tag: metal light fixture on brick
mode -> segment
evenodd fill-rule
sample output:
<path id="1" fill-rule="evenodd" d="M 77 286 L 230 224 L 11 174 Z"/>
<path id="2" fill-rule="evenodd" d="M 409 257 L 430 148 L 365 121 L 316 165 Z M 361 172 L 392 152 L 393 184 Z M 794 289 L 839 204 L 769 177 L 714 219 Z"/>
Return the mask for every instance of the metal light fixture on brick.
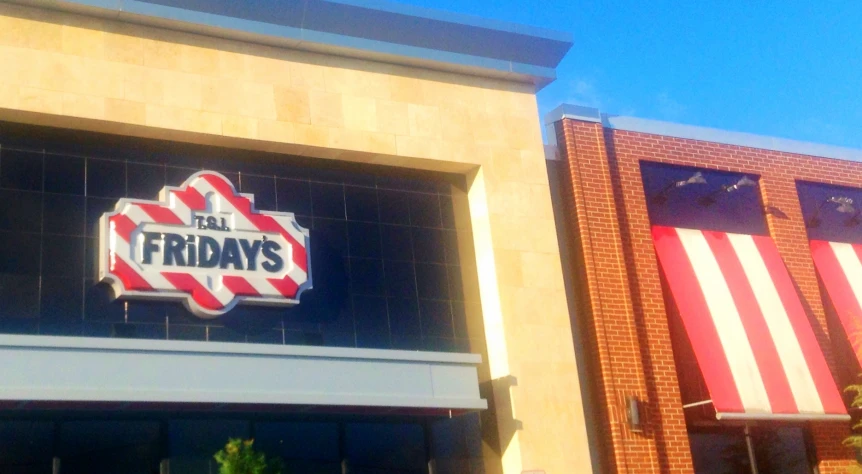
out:
<path id="1" fill-rule="evenodd" d="M 735 183 L 731 185 L 723 185 L 718 189 L 698 199 L 698 203 L 703 206 L 710 206 L 716 203 L 718 197 L 723 194 L 735 192 L 744 187 L 753 187 L 758 185 L 757 181 L 752 179 L 747 176 L 744 176 Z"/>
<path id="2" fill-rule="evenodd" d="M 829 204 L 837 204 L 835 211 L 846 214 L 855 213 L 852 217 L 845 222 L 845 226 L 851 226 L 859 223 L 858 214 L 853 204 L 854 202 L 852 198 L 841 196 L 833 196 L 824 200 L 817 208 L 814 214 L 807 223 L 807 228 L 816 228 L 820 226 L 822 222 L 820 215 L 823 209 Z"/>
<path id="3" fill-rule="evenodd" d="M 644 428 L 644 421 L 642 417 L 640 400 L 635 396 L 627 396 L 625 400 L 627 421 L 629 428 L 632 432 L 643 432 Z"/>
<path id="4" fill-rule="evenodd" d="M 652 197 L 651 200 L 654 204 L 664 204 L 668 199 L 667 195 L 672 189 L 679 188 L 692 184 L 705 184 L 707 183 L 701 172 L 695 172 L 692 176 L 685 180 L 675 181 L 671 182 L 657 194 Z"/>

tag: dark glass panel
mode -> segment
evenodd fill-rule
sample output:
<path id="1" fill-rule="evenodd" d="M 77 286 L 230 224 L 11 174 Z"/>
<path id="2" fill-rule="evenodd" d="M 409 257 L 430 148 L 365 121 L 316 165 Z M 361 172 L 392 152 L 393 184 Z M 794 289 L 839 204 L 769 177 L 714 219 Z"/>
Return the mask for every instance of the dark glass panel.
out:
<path id="1" fill-rule="evenodd" d="M 81 334 L 85 337 L 103 337 L 105 338 L 112 337 L 112 329 L 113 323 L 105 322 L 100 322 L 84 321 L 81 327 L 82 331 Z"/>
<path id="2" fill-rule="evenodd" d="M 455 219 L 454 202 L 450 196 L 440 196 L 441 213 L 442 223 L 444 228 L 449 229 L 455 229 Z"/>
<path id="3" fill-rule="evenodd" d="M 381 258 L 381 238 L 380 229 L 378 224 L 374 224 L 354 222 L 348 222 L 349 250 L 349 255 L 353 257 Z"/>
<path id="4" fill-rule="evenodd" d="M 353 296 L 353 307 L 356 331 L 375 332 L 384 332 L 388 334 L 389 330 L 389 324 L 386 303 L 386 299 L 381 297 L 365 296 Z"/>
<path id="5" fill-rule="evenodd" d="M 169 319 L 169 324 L 200 325 L 207 325 L 209 322 L 196 316 L 186 309 L 182 302 L 178 301 L 175 301 L 166 303 L 166 313 Z"/>
<path id="6" fill-rule="evenodd" d="M 451 265 L 459 265 L 460 263 L 458 236 L 456 231 L 442 231 L 442 245 L 445 251 L 445 262 Z"/>
<path id="7" fill-rule="evenodd" d="M 199 171 L 199 169 L 183 167 L 170 166 L 166 166 L 165 171 L 165 184 L 169 186 L 178 187 L 182 185 L 186 180 L 194 174 Z"/>
<path id="8" fill-rule="evenodd" d="M 85 280 L 84 319 L 92 321 L 121 321 L 125 319 L 125 303 L 120 300 L 114 300 L 110 286 L 104 283 L 95 284 L 92 280 Z"/>
<path id="9" fill-rule="evenodd" d="M 751 435 L 758 472 L 764 474 L 811 474 L 812 470 L 808 456 L 804 428 L 788 426 L 765 426 L 752 428 Z M 751 471 L 749 454 L 742 428 L 729 427 L 722 429 L 706 430 L 688 433 L 695 473 L 700 474 L 732 474 Z"/>
<path id="10" fill-rule="evenodd" d="M 313 226 L 313 219 L 308 215 L 303 215 L 295 214 L 294 217 L 300 227 L 310 230 Z"/>
<path id="11" fill-rule="evenodd" d="M 438 228 L 442 228 L 442 223 L 439 202 L 439 196 L 436 194 L 411 193 L 408 198 L 410 206 L 411 224 L 415 226 Z"/>
<path id="12" fill-rule="evenodd" d="M 87 196 L 109 198 L 120 198 L 126 196 L 126 163 L 123 161 L 89 159 L 87 163 L 87 178 L 86 182 L 87 190 Z"/>
<path id="13" fill-rule="evenodd" d="M 409 193 L 399 191 L 379 190 L 378 195 L 379 214 L 381 222 L 405 225 L 410 225 L 410 216 Z"/>
<path id="14" fill-rule="evenodd" d="M 389 315 L 391 332 L 393 335 L 421 337 L 422 331 L 422 327 L 420 319 L 418 301 L 414 298 L 388 298 L 388 311 Z"/>
<path id="15" fill-rule="evenodd" d="M 42 194 L 35 192 L 12 190 L 4 190 L 0 189 L 0 230 L 39 232 L 41 228 L 42 214 Z"/>
<path id="16" fill-rule="evenodd" d="M 458 340 L 453 338 L 435 337 L 424 337 L 422 350 L 436 352 L 464 352 L 465 345 Z"/>
<path id="17" fill-rule="evenodd" d="M 377 259 L 351 258 L 349 263 L 350 271 L 350 286 L 352 294 L 379 295 L 385 294 L 384 283 L 383 262 Z"/>
<path id="18" fill-rule="evenodd" d="M 347 186 L 345 188 L 347 220 L 356 221 L 378 222 L 379 218 L 377 196 L 377 189 Z"/>
<path id="19" fill-rule="evenodd" d="M 19 275 L 7 273 L 0 273 L 0 308 L 0 319 L 15 318 L 34 318 L 38 316 L 39 309 L 40 281 L 38 277 L 33 275 Z"/>
<path id="20" fill-rule="evenodd" d="M 424 430 L 419 424 L 348 423 L 345 428 L 347 454 L 352 472 L 397 472 L 401 474 L 416 473 L 425 473 L 425 451 Z"/>
<path id="21" fill-rule="evenodd" d="M 79 237 L 52 235 L 45 234 L 42 238 L 42 272 L 44 276 L 82 278 L 84 272 L 85 250 L 85 238 Z"/>
<path id="22" fill-rule="evenodd" d="M 308 181 L 304 181 L 289 179 L 276 179 L 276 196 L 278 203 L 278 210 L 284 212 L 291 212 L 298 214 L 309 216 L 312 214 L 311 209 L 311 196 L 310 185 Z"/>
<path id="23" fill-rule="evenodd" d="M 352 332 L 325 331 L 323 334 L 324 345 L 332 347 L 356 347 L 356 338 L 354 333 Z"/>
<path id="24" fill-rule="evenodd" d="M 432 425 L 432 455 L 435 460 L 436 471 L 440 474 L 457 474 L 477 472 L 484 472 L 481 448 L 482 444 L 480 419 L 478 414 L 473 413 L 436 421 Z"/>
<path id="25" fill-rule="evenodd" d="M 447 275 L 449 283 L 449 297 L 455 301 L 462 301 L 465 299 L 464 292 L 462 271 L 460 267 L 451 265 L 447 265 Z"/>
<path id="26" fill-rule="evenodd" d="M 207 337 L 207 330 L 205 326 L 197 326 L 177 324 L 172 321 L 174 320 L 169 320 L 169 326 L 168 339 L 175 340 L 205 341 Z"/>
<path id="27" fill-rule="evenodd" d="M 241 193 L 253 194 L 255 207 L 258 210 L 262 210 L 273 211 L 277 210 L 276 199 L 276 189 L 275 178 L 271 176 L 261 176 L 241 174 Z"/>
<path id="28" fill-rule="evenodd" d="M 397 350 L 404 350 L 419 351 L 426 350 L 424 343 L 421 336 L 413 335 L 404 335 L 392 334 L 391 339 L 391 348 Z"/>
<path id="29" fill-rule="evenodd" d="M 86 228 L 87 236 L 92 237 L 99 237 L 99 221 L 103 214 L 114 210 L 117 200 L 109 198 L 87 197 L 86 202 Z"/>
<path id="30" fill-rule="evenodd" d="M 87 279 L 98 279 L 98 273 L 97 269 L 99 263 L 97 253 L 99 251 L 98 246 L 98 240 L 94 238 L 87 238 L 84 243 L 85 247 L 84 276 Z"/>
<path id="31" fill-rule="evenodd" d="M 113 337 L 118 337 L 138 339 L 157 340 L 163 340 L 167 339 L 166 331 L 168 331 L 164 322 L 160 324 L 132 323 L 124 324 L 118 324 L 114 325 L 114 332 Z M 128 330 L 123 332 L 119 331 L 119 328 L 128 328 Z"/>
<path id="32" fill-rule="evenodd" d="M 42 320 L 51 319 L 82 320 L 83 314 L 83 280 L 79 278 L 69 278 L 43 277 L 41 283 L 41 294 L 40 311 Z"/>
<path id="33" fill-rule="evenodd" d="M 226 342 L 246 342 L 247 338 L 247 334 L 238 327 L 210 326 L 209 329 L 209 341 Z"/>
<path id="34" fill-rule="evenodd" d="M 448 286 L 448 282 L 446 266 L 437 264 L 416 263 L 416 271 L 418 290 L 418 294 L 420 298 L 426 298 L 442 300 L 448 299 L 449 295 Z"/>
<path id="35" fill-rule="evenodd" d="M 39 321 L 39 335 L 57 336 L 78 337 L 83 336 L 83 321 L 79 320 L 45 320 L 43 319 Z"/>
<path id="36" fill-rule="evenodd" d="M 0 188 L 39 191 L 43 190 L 43 153 L 6 149 L 0 150 Z"/>
<path id="37" fill-rule="evenodd" d="M 641 162 L 641 171 L 651 225 L 704 229 L 738 233 L 767 235 L 768 231 L 761 201 L 761 193 L 758 186 L 743 186 L 731 192 L 724 192 L 725 187 L 735 185 L 745 175 L 714 170 L 692 168 L 648 162 Z M 698 171 L 706 182 L 677 187 L 672 183 L 689 180 Z M 749 179 L 757 181 L 760 177 L 748 174 Z"/>
<path id="38" fill-rule="evenodd" d="M 391 343 L 390 336 L 388 331 L 367 331 L 357 330 L 356 337 L 356 347 L 360 348 L 377 349 L 387 349 L 391 348 Z"/>
<path id="39" fill-rule="evenodd" d="M 310 235 L 312 240 L 312 250 L 317 242 L 323 241 L 325 245 L 333 250 L 333 251 L 345 256 L 347 255 L 348 245 L 347 225 L 344 221 L 329 219 L 314 218 L 313 226 L 313 230 Z"/>
<path id="40" fill-rule="evenodd" d="M 43 232 L 51 234 L 58 234 L 80 236 L 86 235 L 85 215 L 86 209 L 86 197 L 80 196 L 53 194 L 44 194 Z"/>
<path id="41" fill-rule="evenodd" d="M 44 191 L 51 193 L 81 195 L 85 195 L 85 159 L 81 157 L 51 154 L 46 154 L 44 166 Z"/>
<path id="42" fill-rule="evenodd" d="M 29 335 L 34 335 L 38 334 L 39 320 L 34 318 L 25 319 L 19 318 L 2 318 L 0 321 L 0 333 L 6 334 Z"/>
<path id="43" fill-rule="evenodd" d="M 52 315 L 75 315 L 74 307 L 83 305 L 84 324 L 67 324 L 46 318 L 40 334 L 82 334 L 104 337 L 129 337 L 206 339 L 206 324 L 213 329 L 210 340 L 245 340 L 249 342 L 352 346 L 385 347 L 387 338 L 386 309 L 368 312 L 366 303 L 358 304 L 360 336 L 356 333 L 352 295 L 387 297 L 406 317 L 404 333 L 416 333 L 392 338 L 393 345 L 418 349 L 419 321 L 416 294 L 437 298 L 459 294 L 434 267 L 415 268 L 414 254 L 425 260 L 449 263 L 448 271 L 457 269 L 449 241 L 439 239 L 437 230 L 419 236 L 415 253 L 411 224 L 439 227 L 440 197 L 434 194 L 449 187 L 443 180 L 402 177 L 397 170 L 380 168 L 380 172 L 358 172 L 357 167 L 310 168 L 307 160 L 212 148 L 77 133 L 64 135 L 56 130 L 39 135 L 36 128 L 28 127 L 10 140 L 31 149 L 29 155 L 0 148 L 0 176 L 8 182 L 24 182 L 19 177 L 30 177 L 47 188 L 46 194 L 0 189 L 0 202 L 16 205 L 0 205 L 0 228 L 27 235 L 27 239 L 5 235 L 0 243 L 23 244 L 5 246 L 3 258 L 14 249 L 15 255 L 0 262 L 0 270 L 33 275 L 33 284 L 5 284 L 5 293 L 14 293 L 7 306 L 19 315 L 36 314 L 41 306 Z M 119 197 L 154 199 L 164 184 L 179 186 L 200 168 L 226 171 L 226 177 L 247 193 L 255 194 L 258 207 L 296 212 L 302 226 L 312 229 L 311 244 L 314 288 L 301 296 L 301 305 L 276 311 L 243 305 L 229 313 L 239 317 L 234 324 L 229 316 L 213 322 L 193 316 L 178 303 L 151 303 L 135 301 L 113 301 L 109 287 L 95 285 L 98 230 L 96 224 L 104 213 L 113 211 Z M 61 278 L 81 278 L 84 295 L 65 294 Z M 0 129 L 0 147 L 7 145 L 8 128 Z M 43 271 L 45 291 L 40 296 L 38 272 Z M 33 330 L 23 326 L 9 330 L 24 332 Z M 417 273 L 423 273 L 421 286 L 416 286 Z M 50 147 L 43 159 L 42 147 Z M 28 156 L 36 160 L 21 161 Z"/>
<path id="44" fill-rule="evenodd" d="M 38 234 L 0 231 L 0 273 L 27 275 L 38 275 L 40 266 L 40 240 Z"/>
<path id="45" fill-rule="evenodd" d="M 305 423 L 266 422 L 254 424 L 255 443 L 254 447 L 264 452 L 270 456 L 279 456 L 293 466 L 293 461 L 301 460 L 305 461 L 332 462 L 340 463 L 338 435 L 338 427 L 336 423 Z"/>
<path id="46" fill-rule="evenodd" d="M 154 301 L 130 300 L 127 303 L 127 318 L 129 322 L 142 323 L 157 323 L 164 324 L 166 316 L 168 312 L 168 307 L 177 303 L 156 302 Z"/>
<path id="47" fill-rule="evenodd" d="M 128 183 L 128 190 L 125 197 L 152 200 L 158 199 L 159 192 L 165 185 L 165 167 L 162 165 L 155 165 L 136 163 L 127 163 Z"/>
<path id="48" fill-rule="evenodd" d="M 387 173 L 377 176 L 377 187 L 385 189 L 389 189 L 420 192 L 435 193 L 437 188 L 437 184 L 424 179 L 411 178 L 407 177 L 399 176 L 393 173 Z"/>
<path id="49" fill-rule="evenodd" d="M 412 230 L 412 237 L 415 260 L 418 262 L 445 263 L 446 259 L 445 246 L 443 239 L 443 231 L 438 229 L 424 228 L 414 228 Z"/>
<path id="50" fill-rule="evenodd" d="M 213 458 L 214 453 L 222 449 L 230 438 L 238 438 L 247 439 L 249 435 L 249 423 L 244 420 L 170 420 L 169 425 L 169 450 L 171 454 L 171 470 L 185 474 L 209 474 L 217 471 L 218 467 Z"/>
<path id="51" fill-rule="evenodd" d="M 454 300 L 450 302 L 452 312 L 455 336 L 459 338 L 465 338 L 469 337 L 468 331 L 466 307 L 464 301 L 456 301 Z"/>
<path id="52" fill-rule="evenodd" d="M 160 455 L 159 423 L 150 421 L 67 421 L 60 424 L 60 445 L 58 454 L 62 461 L 62 474 L 113 474 L 119 472 L 126 474 L 151 474 L 158 471 Z"/>
<path id="53" fill-rule="evenodd" d="M 416 297 L 417 293 L 416 278 L 413 262 L 384 261 L 385 277 L 385 287 L 388 296 L 409 297 Z"/>
<path id="54" fill-rule="evenodd" d="M 419 299 L 419 304 L 422 326 L 423 336 L 430 337 L 454 337 L 454 333 L 451 309 L 448 301 L 428 300 Z"/>
<path id="55" fill-rule="evenodd" d="M 344 191 L 342 185 L 330 184 L 312 182 L 310 186 L 311 190 L 312 213 L 315 218 L 322 217 L 340 219 L 345 219 L 345 212 Z"/>
<path id="56" fill-rule="evenodd" d="M 381 225 L 382 249 L 383 258 L 390 260 L 394 260 L 409 261 L 413 260 L 413 246 L 411 234 L 411 228 L 406 226 L 386 225 Z"/>
<path id="57" fill-rule="evenodd" d="M 4 474 L 52 474 L 52 443 L 54 435 L 54 424 L 49 421 L 5 421 L 0 424 L 0 471 Z"/>
<path id="58" fill-rule="evenodd" d="M 249 334 L 247 340 L 248 343 L 267 344 L 273 344 L 278 345 L 283 344 L 284 337 L 281 329 L 271 329 L 260 333 Z M 322 345 L 322 337 L 321 339 L 321 344 L 313 344 L 316 345 Z"/>

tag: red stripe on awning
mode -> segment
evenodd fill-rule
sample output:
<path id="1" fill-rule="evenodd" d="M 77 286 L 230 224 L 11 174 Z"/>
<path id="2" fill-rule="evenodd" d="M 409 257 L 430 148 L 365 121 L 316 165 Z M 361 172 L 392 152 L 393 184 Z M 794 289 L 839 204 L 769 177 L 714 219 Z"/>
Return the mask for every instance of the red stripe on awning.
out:
<path id="1" fill-rule="evenodd" d="M 809 318 L 802 304 L 795 286 L 772 240 L 764 236 L 752 236 L 764 260 L 781 298 L 808 366 L 819 392 L 826 413 L 840 413 L 845 411 L 845 405 L 839 392 L 831 389 L 835 384 L 828 366 L 823 356 L 822 350 L 814 333 L 811 329 Z"/>
<path id="2" fill-rule="evenodd" d="M 719 232 L 703 232 L 724 275 L 737 275 L 741 277 L 728 278 L 727 282 L 756 360 L 772 409 L 773 413 L 794 413 L 798 412 L 786 375 L 783 370 L 772 370 L 776 367 L 781 367 L 781 361 L 768 327 L 758 304 L 750 304 L 757 299 L 751 285 L 746 279 L 744 270 L 726 234 Z"/>
<path id="3" fill-rule="evenodd" d="M 850 268 L 854 265 L 859 264 L 859 253 L 862 246 L 855 244 L 834 243 L 816 240 L 810 242 L 812 255 L 814 262 L 848 339 L 858 360 L 862 365 L 862 302 L 853 287 L 842 263 Z M 840 259 L 835 248 L 847 250 L 847 246 L 851 247 L 852 252 L 844 252 Z M 851 261 L 854 255 L 857 262 Z"/>
<path id="4" fill-rule="evenodd" d="M 717 414 L 718 418 L 759 419 L 847 419 L 846 410 L 795 288 L 774 244 L 769 237 L 654 226 L 652 232 L 657 254 Z"/>
<path id="5" fill-rule="evenodd" d="M 723 354 L 723 349 L 714 325 L 710 319 L 697 316 L 709 312 L 708 307 L 693 268 L 673 228 L 654 226 L 652 230 L 655 247 L 674 298 L 677 304 L 684 327 L 688 335 L 698 363 L 714 405 L 717 411 L 743 411 L 743 406 L 727 361 Z"/>

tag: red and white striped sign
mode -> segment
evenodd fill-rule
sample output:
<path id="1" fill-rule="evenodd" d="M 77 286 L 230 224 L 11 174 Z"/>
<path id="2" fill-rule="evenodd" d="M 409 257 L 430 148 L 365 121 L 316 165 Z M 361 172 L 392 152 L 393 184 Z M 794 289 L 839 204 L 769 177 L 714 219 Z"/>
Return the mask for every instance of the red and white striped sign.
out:
<path id="1" fill-rule="evenodd" d="M 656 250 L 719 418 L 829 418 L 831 414 L 846 418 L 846 410 L 789 274 L 773 242 L 769 237 L 700 230 L 654 226 L 652 230 Z"/>
<path id="2" fill-rule="evenodd" d="M 166 187 L 161 190 L 158 201 L 120 199 L 113 212 L 102 215 L 100 222 L 100 279 L 111 284 L 116 297 L 182 300 L 188 309 L 200 317 L 211 318 L 225 313 L 237 304 L 286 305 L 298 304 L 300 292 L 311 288 L 308 231 L 300 226 L 292 213 L 256 211 L 252 195 L 238 193 L 230 181 L 219 173 L 204 171 L 192 175 L 181 187 Z"/>
<path id="3" fill-rule="evenodd" d="M 862 363 L 862 259 L 862 245 L 856 244 L 811 240 L 810 245 L 813 259 L 821 278 L 858 360 Z"/>

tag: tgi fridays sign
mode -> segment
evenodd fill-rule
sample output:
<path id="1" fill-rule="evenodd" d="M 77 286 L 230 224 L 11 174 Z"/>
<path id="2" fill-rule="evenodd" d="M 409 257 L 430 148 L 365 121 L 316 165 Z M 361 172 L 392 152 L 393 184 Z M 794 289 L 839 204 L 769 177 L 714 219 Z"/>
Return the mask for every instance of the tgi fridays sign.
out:
<path id="1" fill-rule="evenodd" d="M 214 318 L 227 312 L 238 304 L 273 305 L 293 305 L 298 303 L 300 294 L 312 286 L 309 252 L 309 232 L 297 223 L 292 213 L 256 211 L 252 194 L 239 194 L 231 182 L 218 172 L 202 171 L 191 176 L 180 187 L 166 187 L 161 190 L 158 201 L 121 198 L 114 211 L 102 215 L 100 222 L 99 278 L 113 287 L 115 297 L 156 300 L 181 300 L 190 311 L 202 318 Z"/>

